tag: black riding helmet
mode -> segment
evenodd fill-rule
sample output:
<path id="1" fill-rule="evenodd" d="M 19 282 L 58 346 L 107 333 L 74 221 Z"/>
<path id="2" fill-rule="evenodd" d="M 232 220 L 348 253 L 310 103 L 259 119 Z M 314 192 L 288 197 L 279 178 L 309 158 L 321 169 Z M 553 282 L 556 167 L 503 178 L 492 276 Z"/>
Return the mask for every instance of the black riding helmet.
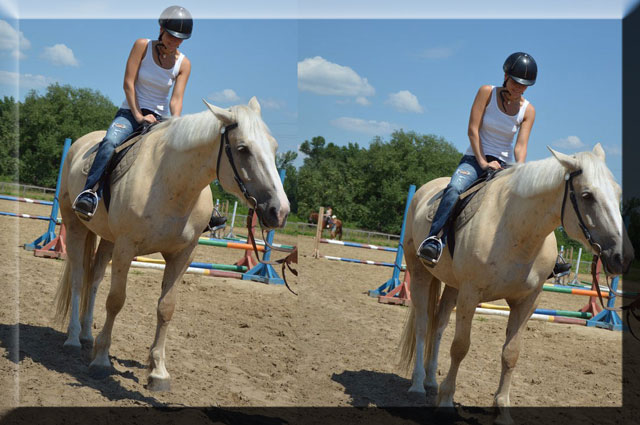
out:
<path id="1" fill-rule="evenodd" d="M 537 77 L 537 65 L 534 59 L 529 54 L 522 52 L 517 52 L 510 55 L 506 60 L 503 66 L 504 72 L 517 83 L 528 86 L 534 85 Z"/>
<path id="2" fill-rule="evenodd" d="M 163 11 L 158 21 L 161 28 L 176 38 L 187 39 L 191 37 L 193 25 L 193 20 L 189 11 L 182 7 L 178 6 L 170 6 Z"/>

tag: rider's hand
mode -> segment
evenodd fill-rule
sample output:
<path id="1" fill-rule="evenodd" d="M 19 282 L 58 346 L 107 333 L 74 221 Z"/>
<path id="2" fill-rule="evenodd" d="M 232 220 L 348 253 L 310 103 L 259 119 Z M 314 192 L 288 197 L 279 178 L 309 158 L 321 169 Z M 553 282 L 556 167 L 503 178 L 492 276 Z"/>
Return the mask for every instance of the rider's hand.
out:
<path id="1" fill-rule="evenodd" d="M 145 122 L 151 124 L 152 124 L 158 121 L 157 120 L 156 117 L 152 114 L 147 114 L 149 115 L 145 115 L 142 117 L 142 121 L 140 121 L 140 124 L 144 124 Z"/>
<path id="2" fill-rule="evenodd" d="M 489 169 L 493 170 L 497 170 L 502 169 L 501 163 L 495 160 L 487 163 L 486 164 L 486 165 L 482 167 L 485 170 Z"/>

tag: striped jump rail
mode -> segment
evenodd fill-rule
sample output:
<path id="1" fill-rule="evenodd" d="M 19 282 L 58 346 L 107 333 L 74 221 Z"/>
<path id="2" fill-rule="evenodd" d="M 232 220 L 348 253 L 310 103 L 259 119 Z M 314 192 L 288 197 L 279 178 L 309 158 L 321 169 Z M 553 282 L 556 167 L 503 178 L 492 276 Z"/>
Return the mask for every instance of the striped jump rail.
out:
<path id="1" fill-rule="evenodd" d="M 557 285 L 543 284 L 543 291 L 572 294 L 575 295 L 580 295 L 597 297 L 598 295 L 597 290 L 591 290 L 576 288 L 568 287 L 564 287 L 561 285 Z M 603 298 L 609 298 L 609 290 L 605 291 L 601 291 Z"/>
<path id="2" fill-rule="evenodd" d="M 556 316 L 571 317 L 583 319 L 589 319 L 592 317 L 592 313 L 575 311 L 559 310 L 538 308 L 534 310 L 534 314 L 541 314 L 551 316 Z M 480 303 L 477 307 L 482 308 L 505 311 L 511 311 L 509 306 L 498 305 L 486 303 Z"/>
<path id="3" fill-rule="evenodd" d="M 240 272 L 244 272 L 248 270 L 247 266 L 242 266 L 223 264 L 210 263 L 196 262 L 191 262 L 190 267 L 205 269 L 211 269 L 229 271 Z M 134 261 L 157 264 L 166 264 L 165 260 L 145 257 L 134 257 L 133 260 Z"/>
<path id="4" fill-rule="evenodd" d="M 533 313 L 529 320 L 534 320 L 558 323 L 567 324 L 572 324 L 586 326 L 588 320 L 578 318 L 570 317 L 556 316 L 550 315 Z M 476 308 L 476 313 L 480 314 L 489 315 L 496 315 L 506 317 L 508 317 L 510 313 L 509 311 L 484 308 Z"/>
<path id="5" fill-rule="evenodd" d="M 372 265 L 379 266 L 392 267 L 397 266 L 393 263 L 386 262 L 382 262 L 367 260 L 355 259 L 339 257 L 322 255 L 318 258 L 324 258 L 328 260 L 337 261 L 349 262 L 354 263 Z M 402 265 L 400 269 L 404 271 L 406 269 L 406 265 Z"/>
<path id="6" fill-rule="evenodd" d="M 369 244 L 364 244 L 352 242 L 334 240 L 320 239 L 319 242 L 322 243 L 338 245 L 368 249 L 379 250 L 391 252 L 397 252 L 397 248 L 388 247 L 380 246 Z"/>
<path id="7" fill-rule="evenodd" d="M 214 241 L 227 242 L 244 243 L 248 243 L 247 239 L 235 238 L 225 238 L 221 239 L 217 238 L 207 238 Z M 275 243 L 271 243 L 271 246 L 279 248 L 287 249 L 291 249 L 291 250 L 295 249 L 295 246 L 283 244 Z M 264 240 L 259 239 L 255 239 L 256 245 L 259 246 L 264 246 L 265 244 Z"/>
<path id="8" fill-rule="evenodd" d="M 192 274 L 196 274 L 215 277 L 224 277 L 229 278 L 242 279 L 243 274 L 237 272 L 217 270 L 196 268 L 194 267 L 188 267 L 185 273 Z M 165 264 L 159 264 L 149 263 L 137 261 L 132 261 L 131 267 L 137 268 L 141 268 L 161 270 L 165 269 Z"/>
<path id="9" fill-rule="evenodd" d="M 0 215 L 16 217 L 21 218 L 25 218 L 43 220 L 49 221 L 50 217 L 36 215 L 24 214 L 20 213 L 2 212 L 0 210 Z M 59 217 L 56 221 L 56 224 L 61 224 L 62 221 Z"/>
<path id="10" fill-rule="evenodd" d="M 205 245 L 219 247 L 223 247 L 235 249 L 252 250 L 253 246 L 250 244 L 233 242 L 217 240 L 212 240 L 209 238 L 200 238 L 198 242 L 201 245 Z M 262 252 L 266 250 L 264 246 L 257 246 L 257 250 Z"/>
<path id="11" fill-rule="evenodd" d="M 4 195 L 0 195 L 0 199 L 5 200 L 22 202 L 35 204 L 39 204 L 43 205 L 52 206 L 54 202 L 50 201 L 36 200 L 29 198 L 18 197 L 14 196 Z"/>

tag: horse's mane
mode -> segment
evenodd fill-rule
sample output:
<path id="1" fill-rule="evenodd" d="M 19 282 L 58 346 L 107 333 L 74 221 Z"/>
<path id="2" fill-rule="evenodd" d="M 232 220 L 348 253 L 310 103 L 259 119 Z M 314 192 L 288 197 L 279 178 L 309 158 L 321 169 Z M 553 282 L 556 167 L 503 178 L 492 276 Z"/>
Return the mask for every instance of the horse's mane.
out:
<path id="1" fill-rule="evenodd" d="M 154 131 L 160 131 L 164 129 L 166 137 L 170 144 L 177 148 L 185 149 L 190 145 L 199 145 L 208 140 L 212 140 L 219 135 L 222 123 L 208 109 L 202 112 L 171 118 L 154 127 Z M 265 123 L 260 119 L 259 114 L 253 113 L 246 105 L 237 105 L 229 108 L 234 114 L 238 122 L 242 123 L 245 134 L 252 136 L 268 130 Z M 261 139 L 259 136 L 253 139 Z"/>
<path id="2" fill-rule="evenodd" d="M 531 197 L 557 188 L 564 183 L 564 177 L 566 170 L 554 156 L 541 160 L 533 161 L 523 164 L 517 164 L 505 172 L 505 176 L 512 174 L 507 186 L 516 194 L 522 197 Z M 588 177 L 590 182 L 594 185 L 599 185 L 609 179 L 613 180 L 613 176 L 602 160 L 601 162 L 592 152 L 580 152 L 572 156 L 578 160 L 584 175 Z"/>

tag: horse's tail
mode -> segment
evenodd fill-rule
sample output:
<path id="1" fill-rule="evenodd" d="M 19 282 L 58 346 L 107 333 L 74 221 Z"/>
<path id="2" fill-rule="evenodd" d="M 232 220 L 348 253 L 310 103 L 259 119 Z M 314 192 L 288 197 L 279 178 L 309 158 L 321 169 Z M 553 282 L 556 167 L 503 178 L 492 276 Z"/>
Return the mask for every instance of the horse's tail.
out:
<path id="1" fill-rule="evenodd" d="M 56 307 L 56 311 L 54 321 L 59 324 L 64 324 L 69 318 L 69 309 L 71 302 L 72 287 L 71 270 L 71 264 L 67 259 L 59 283 L 54 300 Z M 88 307 L 88 301 L 91 288 L 91 283 L 90 281 L 92 273 L 96 242 L 97 238 L 95 233 L 88 231 L 85 240 L 83 262 L 84 272 L 80 306 L 80 315 L 82 318 Z"/>
<path id="2" fill-rule="evenodd" d="M 399 367 L 401 371 L 406 372 L 410 371 L 416 356 L 416 335 L 415 330 L 416 312 L 413 302 L 406 322 L 401 339 L 400 350 L 401 348 Z M 436 313 L 440 292 L 440 281 L 432 277 L 429 287 L 427 298 L 427 311 L 428 317 L 425 340 L 425 363 L 431 359 L 433 345 L 432 341 L 436 330 Z M 418 295 L 417 291 L 412 292 L 412 297 Z"/>

